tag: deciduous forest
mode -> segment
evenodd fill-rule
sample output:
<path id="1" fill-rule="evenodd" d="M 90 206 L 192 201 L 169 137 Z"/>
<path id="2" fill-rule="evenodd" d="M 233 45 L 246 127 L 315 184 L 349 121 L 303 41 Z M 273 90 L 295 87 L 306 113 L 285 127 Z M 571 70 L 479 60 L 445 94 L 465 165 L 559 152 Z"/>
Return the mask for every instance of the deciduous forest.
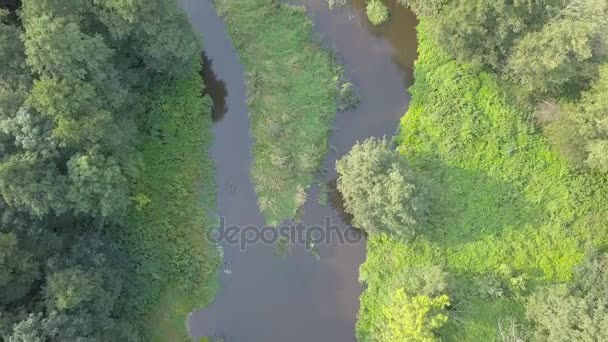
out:
<path id="1" fill-rule="evenodd" d="M 203 85 L 200 75 L 200 45 L 184 14 L 175 1 L 94 1 L 43 0 L 7 3 L 0 12 L 0 202 L 1 209 L 0 246 L 0 339 L 7 341 L 99 341 L 174 340 L 183 335 L 183 318 L 190 310 L 207 302 L 213 292 L 216 254 L 203 248 L 204 241 L 200 230 L 208 223 L 207 210 L 213 206 L 213 167 L 205 152 L 211 138 L 208 100 L 202 98 Z"/>

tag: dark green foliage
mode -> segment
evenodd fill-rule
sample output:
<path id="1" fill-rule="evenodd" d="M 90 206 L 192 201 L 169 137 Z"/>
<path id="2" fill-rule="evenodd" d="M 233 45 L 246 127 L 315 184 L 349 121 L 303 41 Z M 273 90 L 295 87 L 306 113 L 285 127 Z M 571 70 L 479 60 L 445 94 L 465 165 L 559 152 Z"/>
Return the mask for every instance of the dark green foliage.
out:
<path id="1" fill-rule="evenodd" d="M 182 323 L 176 336 L 183 336 L 183 319 L 194 306 L 208 300 L 211 292 L 202 289 L 210 286 L 215 259 L 214 249 L 202 243 L 205 212 L 211 206 L 201 206 L 202 197 L 213 193 L 210 162 L 206 157 L 209 129 L 208 106 L 201 101 L 202 84 L 198 71 L 200 46 L 177 2 L 173 0 L 132 1 L 116 0 L 28 0 L 18 11 L 12 4 L 10 13 L 0 9 L 0 175 L 0 340 L 29 342 L 64 341 L 144 341 L 151 333 L 147 326 L 158 326 L 152 312 L 166 304 L 161 297 L 171 281 L 186 285 L 192 298 L 181 310 L 166 309 Z M 146 123 L 168 117 L 178 119 L 190 131 L 178 129 L 165 160 L 172 168 L 163 167 L 167 177 L 156 181 L 175 186 L 180 178 L 179 193 L 163 194 L 162 209 L 172 201 L 188 212 L 159 210 L 155 227 L 136 220 L 134 213 L 145 205 L 145 193 L 158 200 L 145 170 L 152 170 L 159 155 L 149 155 L 159 142 L 148 138 L 149 128 Z M 188 103 L 156 108 L 160 92 Z M 181 234 L 165 222 L 173 221 L 187 233 Z M 173 153 L 178 150 L 189 157 L 177 160 Z M 185 168 L 186 159 L 196 163 L 196 173 L 193 164 Z M 149 251 L 159 252 L 158 258 L 150 258 Z M 196 176 L 205 186 L 191 183 Z M 190 194 L 177 201 L 180 193 Z M 154 267 L 167 271 L 155 273 Z"/>
<path id="2" fill-rule="evenodd" d="M 23 298 L 27 293 L 39 275 L 39 266 L 37 262 L 28 251 L 20 249 L 16 235 L 13 233 L 0 233 L 0 305 L 6 305 Z"/>
<path id="3" fill-rule="evenodd" d="M 540 341 L 564 342 L 575 341 L 608 341 L 608 257 L 604 255 L 592 255 L 576 270 L 572 284 L 567 285 L 561 284 L 542 288 L 531 297 L 527 305 L 527 315 L 535 323 L 535 340 Z"/>
<path id="4" fill-rule="evenodd" d="M 337 187 L 342 194 L 346 210 L 353 215 L 353 224 L 369 233 L 385 232 L 399 237 L 410 238 L 416 235 L 419 225 L 424 221 L 426 212 L 426 200 L 424 192 L 416 185 L 416 181 L 409 169 L 405 159 L 389 147 L 387 140 L 377 140 L 372 138 L 360 143 L 356 144 L 346 156 L 336 162 L 336 169 L 339 175 Z"/>

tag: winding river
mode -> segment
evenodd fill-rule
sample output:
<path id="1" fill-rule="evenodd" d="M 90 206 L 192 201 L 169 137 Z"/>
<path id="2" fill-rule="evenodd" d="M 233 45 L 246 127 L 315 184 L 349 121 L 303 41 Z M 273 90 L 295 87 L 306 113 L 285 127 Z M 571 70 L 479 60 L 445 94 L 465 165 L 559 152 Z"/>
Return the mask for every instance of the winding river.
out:
<path id="1" fill-rule="evenodd" d="M 276 246 L 259 243 L 243 251 L 237 246 L 224 245 L 224 263 L 220 278 L 220 291 L 214 303 L 208 308 L 193 312 L 188 319 L 188 330 L 195 339 L 210 335 L 224 337 L 227 342 L 266 342 L 355 341 L 355 325 L 362 286 L 358 280 L 358 269 L 365 257 L 365 241 L 360 239 L 360 243 L 320 245 L 315 253 L 305 250 L 305 244 L 293 247 L 288 254 L 279 256 Z M 335 188 L 335 161 L 357 141 L 372 136 L 380 137 L 393 135 L 410 99 L 406 89 L 412 84 L 412 71 L 416 53 L 415 17 L 407 10 L 395 4 L 395 0 L 385 1 L 392 11 L 392 19 L 390 23 L 377 28 L 370 25 L 365 16 L 365 0 L 352 0 L 347 7 L 328 10 L 327 0 L 300 0 L 307 10 L 321 39 L 336 50 L 345 69 L 345 77 L 357 87 L 361 100 L 356 109 L 337 114 L 330 140 L 331 148 L 325 160 L 325 167 L 328 171 L 324 180 L 330 189 Z M 243 227 L 249 225 L 264 226 L 265 222 L 257 207 L 257 199 L 250 175 L 252 159 L 244 70 L 226 32 L 223 22 L 216 14 L 210 0 L 181 0 L 193 25 L 204 37 L 205 57 L 206 64 L 204 74 L 208 93 L 214 100 L 215 141 L 212 150 L 216 171 L 218 216 L 225 217 L 228 224 Z M 327 216 L 333 224 L 344 227 L 347 220 L 335 192 L 330 192 L 330 205 L 320 205 L 317 200 L 319 185 L 309 189 L 308 200 L 303 209 L 302 222 L 306 225 L 323 225 Z"/>

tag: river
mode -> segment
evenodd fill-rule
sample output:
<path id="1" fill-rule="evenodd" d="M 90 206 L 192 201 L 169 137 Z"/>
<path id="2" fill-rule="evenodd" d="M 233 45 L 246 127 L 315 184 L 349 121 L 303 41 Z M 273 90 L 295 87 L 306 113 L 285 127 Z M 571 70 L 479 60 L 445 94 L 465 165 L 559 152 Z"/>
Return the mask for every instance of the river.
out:
<path id="1" fill-rule="evenodd" d="M 266 342 L 355 341 L 355 324 L 363 287 L 358 280 L 358 270 L 365 257 L 365 242 L 363 238 L 359 243 L 319 245 L 316 253 L 305 250 L 305 244 L 290 248 L 291 252 L 280 256 L 275 245 L 255 244 L 242 251 L 238 246 L 224 245 L 224 264 L 220 273 L 220 292 L 210 307 L 193 312 L 188 319 L 188 330 L 195 339 L 208 335 L 220 336 L 229 342 Z M 331 148 L 325 160 L 327 174 L 323 176 L 330 189 L 335 186 L 335 161 L 355 143 L 371 136 L 393 136 L 410 100 L 406 89 L 412 84 L 412 71 L 416 53 L 415 17 L 406 9 L 396 5 L 394 0 L 385 1 L 392 11 L 391 23 L 376 28 L 370 25 L 364 12 L 365 0 L 354 0 L 346 7 L 329 10 L 326 0 L 301 0 L 313 21 L 315 30 L 321 39 L 336 50 L 345 69 L 345 77 L 357 87 L 361 101 L 355 109 L 337 114 L 330 140 Z M 204 73 L 208 93 L 213 99 L 216 106 L 213 113 L 215 138 L 211 152 L 216 166 L 218 216 L 225 217 L 228 224 L 244 227 L 248 225 L 264 226 L 265 222 L 257 207 L 257 199 L 250 175 L 252 156 L 244 72 L 237 51 L 233 48 L 222 21 L 216 14 L 209 0 L 181 0 L 192 24 L 204 37 L 206 67 Z M 320 205 L 317 200 L 319 188 L 316 184 L 308 191 L 308 199 L 303 209 L 302 222 L 306 225 L 323 225 L 327 216 L 333 224 L 343 228 L 347 219 L 341 209 L 339 197 L 330 192 L 330 205 Z"/>

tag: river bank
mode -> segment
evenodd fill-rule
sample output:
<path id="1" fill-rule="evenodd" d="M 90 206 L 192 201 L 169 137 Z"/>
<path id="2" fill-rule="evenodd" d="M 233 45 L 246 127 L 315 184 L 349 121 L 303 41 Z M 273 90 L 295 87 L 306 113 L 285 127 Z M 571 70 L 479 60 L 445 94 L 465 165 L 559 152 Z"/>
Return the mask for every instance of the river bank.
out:
<path id="1" fill-rule="evenodd" d="M 359 243 L 349 245 L 336 243 L 315 246 L 319 259 L 303 245 L 291 246 L 287 255 L 277 255 L 277 246 L 259 243 L 242 250 L 237 246 L 222 243 L 225 263 L 220 274 L 220 292 L 211 307 L 191 313 L 188 325 L 193 338 L 212 335 L 221 336 L 230 341 L 306 341 L 313 340 L 354 341 L 354 330 L 358 309 L 358 299 L 363 289 L 358 280 L 358 269 L 365 256 L 365 242 L 359 238 Z M 324 225 L 326 217 L 342 229 L 348 227 L 339 199 L 332 190 L 336 177 L 334 166 L 336 158 L 347 152 L 354 143 L 369 136 L 392 135 L 400 118 L 407 107 L 407 88 L 411 82 L 411 68 L 416 56 L 414 27 L 416 23 L 414 16 L 404 8 L 397 9 L 394 14 L 404 19 L 380 28 L 374 28 L 368 23 L 362 0 L 354 2 L 352 7 L 329 10 L 325 1 L 305 1 L 306 12 L 313 20 L 313 28 L 319 39 L 335 49 L 344 68 L 345 77 L 357 87 L 362 101 L 357 108 L 337 115 L 330 136 L 331 148 L 323 163 L 327 173 L 316 182 L 309 192 L 300 217 L 305 226 Z M 184 5 L 195 28 L 204 35 L 206 52 L 219 87 L 226 87 L 217 94 L 226 94 L 225 111 L 215 123 L 212 153 L 217 169 L 218 213 L 229 224 L 244 227 L 248 225 L 263 227 L 267 223 L 257 207 L 257 197 L 250 175 L 253 158 L 244 70 L 237 52 L 232 46 L 221 19 L 217 17 L 210 2 L 184 1 Z M 318 204 L 319 188 L 329 188 L 329 205 Z M 386 86 L 380 87 L 369 80 L 382 79 Z"/>

